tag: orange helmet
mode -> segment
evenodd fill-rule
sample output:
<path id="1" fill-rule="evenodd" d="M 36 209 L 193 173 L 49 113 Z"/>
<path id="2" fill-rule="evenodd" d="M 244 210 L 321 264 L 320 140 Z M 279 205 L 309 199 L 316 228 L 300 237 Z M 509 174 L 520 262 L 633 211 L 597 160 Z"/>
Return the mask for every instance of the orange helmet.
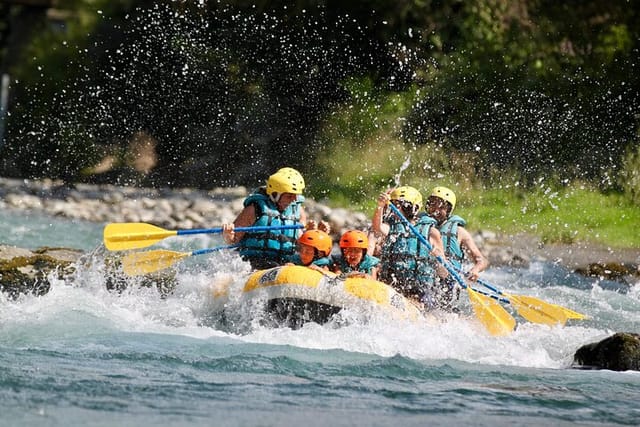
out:
<path id="1" fill-rule="evenodd" d="M 340 239 L 339 245 L 341 249 L 348 248 L 355 248 L 368 249 L 368 239 L 367 235 L 363 232 L 358 230 L 349 230 L 342 235 Z"/>
<path id="2" fill-rule="evenodd" d="M 306 244 L 314 248 L 328 256 L 331 252 L 332 247 L 333 243 L 331 237 L 326 233 L 322 231 L 318 230 L 306 230 L 298 239 L 298 243 Z"/>

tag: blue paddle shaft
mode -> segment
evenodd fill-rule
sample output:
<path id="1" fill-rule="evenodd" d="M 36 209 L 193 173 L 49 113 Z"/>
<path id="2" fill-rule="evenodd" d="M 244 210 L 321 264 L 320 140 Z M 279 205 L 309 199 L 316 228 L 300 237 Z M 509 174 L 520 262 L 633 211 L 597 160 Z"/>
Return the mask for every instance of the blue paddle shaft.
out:
<path id="1" fill-rule="evenodd" d="M 272 230 L 300 229 L 305 227 L 301 224 L 296 224 L 296 225 L 266 226 L 235 227 L 233 231 L 242 232 L 262 232 Z M 197 229 L 177 230 L 177 235 L 184 235 L 197 234 L 210 233 L 208 234 L 222 233 L 223 229 L 222 227 L 214 227 L 216 228 L 202 229 Z"/>
<path id="2" fill-rule="evenodd" d="M 428 241 L 424 237 L 402 214 L 393 204 L 390 204 L 392 211 L 402 220 L 408 225 L 411 230 L 418 238 L 431 252 L 432 247 Z M 463 288 L 467 287 L 455 268 L 451 264 L 445 261 L 439 256 L 435 257 L 449 272 Z M 499 295 L 504 295 L 501 291 L 481 279 L 477 279 L 477 282 Z M 475 291 L 493 298 L 499 301 L 509 303 L 509 300 L 485 293 L 473 288 L 471 288 Z"/>
<path id="3" fill-rule="evenodd" d="M 503 292 L 502 292 L 490 284 L 480 279 L 477 279 L 478 284 L 479 283 L 490 290 L 500 295 L 503 295 Z"/>
<path id="4" fill-rule="evenodd" d="M 389 205 L 391 209 L 410 229 L 423 244 L 427 247 L 430 252 L 434 249 L 428 241 L 415 227 L 399 210 L 392 202 Z M 463 288 L 467 287 L 463 280 L 452 266 L 441 257 L 440 255 L 435 256 L 437 261 L 447 269 L 447 270 Z"/>
<path id="5" fill-rule="evenodd" d="M 206 254 L 221 250 L 235 248 L 239 246 L 238 244 L 233 244 L 235 245 L 227 245 L 210 248 L 202 249 L 193 251 L 190 255 L 199 255 Z"/>

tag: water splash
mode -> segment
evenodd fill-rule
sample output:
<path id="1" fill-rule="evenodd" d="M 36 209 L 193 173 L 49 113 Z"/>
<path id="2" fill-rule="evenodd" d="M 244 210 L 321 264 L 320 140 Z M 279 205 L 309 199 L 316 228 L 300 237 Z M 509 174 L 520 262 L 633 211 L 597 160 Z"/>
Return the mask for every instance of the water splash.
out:
<path id="1" fill-rule="evenodd" d="M 401 185 L 401 180 L 402 174 L 410 165 L 411 156 L 407 156 L 403 163 L 402 164 L 399 168 L 398 173 L 394 175 L 394 182 L 396 186 L 397 187 Z"/>

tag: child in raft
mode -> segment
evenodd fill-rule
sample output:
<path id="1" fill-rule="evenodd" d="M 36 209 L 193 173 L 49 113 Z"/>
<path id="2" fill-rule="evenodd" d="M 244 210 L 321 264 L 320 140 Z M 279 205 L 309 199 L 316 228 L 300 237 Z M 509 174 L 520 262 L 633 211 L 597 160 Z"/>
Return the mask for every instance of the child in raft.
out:
<path id="1" fill-rule="evenodd" d="M 297 239 L 297 253 L 292 256 L 288 265 L 299 265 L 322 271 L 329 271 L 334 263 L 330 256 L 333 244 L 331 237 L 326 232 L 319 230 L 307 230 Z"/>
<path id="2" fill-rule="evenodd" d="M 339 244 L 341 251 L 341 255 L 334 258 L 334 273 L 341 274 L 350 277 L 362 277 L 377 280 L 377 276 L 379 265 L 379 259 L 373 256 L 367 254 L 369 246 L 369 241 L 367 236 L 364 232 L 356 230 L 349 230 L 341 236 Z"/>

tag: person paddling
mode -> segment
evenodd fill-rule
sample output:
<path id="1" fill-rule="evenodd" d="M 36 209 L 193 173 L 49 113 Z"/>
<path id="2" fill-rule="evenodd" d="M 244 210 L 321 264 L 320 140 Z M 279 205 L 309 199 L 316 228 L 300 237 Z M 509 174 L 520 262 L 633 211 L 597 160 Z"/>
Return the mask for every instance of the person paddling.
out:
<path id="1" fill-rule="evenodd" d="M 437 263 L 435 256 L 445 257 L 440 233 L 435 226 L 435 220 L 426 215 L 418 216 L 422 203 L 422 195 L 416 188 L 408 186 L 402 186 L 392 190 L 381 193 L 378 199 L 378 204 L 372 220 L 372 229 L 382 241 L 380 252 L 380 268 L 379 279 L 389 284 L 405 296 L 416 299 L 422 303 L 428 310 L 440 307 L 439 301 L 440 293 L 437 287 L 436 276 L 445 277 L 449 274 L 444 267 Z M 405 217 L 429 242 L 432 247 L 432 252 L 428 249 L 405 223 L 392 212 L 386 215 L 387 205 L 392 202 Z"/>
<path id="2" fill-rule="evenodd" d="M 342 234 L 339 242 L 339 246 L 341 250 L 341 255 L 334 257 L 334 272 L 338 274 L 343 274 L 349 277 L 363 277 L 377 280 L 377 276 L 379 267 L 380 260 L 374 256 L 368 255 L 369 244 L 369 240 L 367 236 L 364 232 L 357 230 L 349 230 Z"/>
<path id="3" fill-rule="evenodd" d="M 453 191 L 445 187 L 440 186 L 434 188 L 426 202 L 426 211 L 429 216 L 436 220 L 441 235 L 446 257 L 456 269 L 461 269 L 466 254 L 473 264 L 472 268 L 468 271 L 466 277 L 472 281 L 476 281 L 481 273 L 488 267 L 489 263 L 487 259 L 478 248 L 471 235 L 464 227 L 466 225 L 466 221 L 458 215 L 451 215 L 456 205 L 456 196 Z"/>
<path id="4" fill-rule="evenodd" d="M 470 281 L 476 281 L 481 273 L 488 267 L 489 263 L 475 243 L 470 233 L 464 228 L 466 221 L 458 215 L 451 215 L 456 205 L 456 195 L 451 189 L 441 186 L 437 186 L 432 191 L 427 201 L 425 209 L 427 214 L 437 222 L 437 226 L 440 232 L 446 257 L 453 266 L 460 271 L 466 258 L 473 264 L 470 270 L 465 274 Z M 458 299 L 459 289 L 453 278 L 446 278 L 446 289 L 450 290 L 449 299 L 453 301 Z"/>
<path id="5" fill-rule="evenodd" d="M 296 241 L 302 230 L 297 229 L 274 230 L 258 233 L 235 232 L 234 227 L 294 225 L 304 225 L 307 221 L 307 216 L 303 207 L 304 197 L 302 193 L 305 187 L 305 182 L 301 174 L 296 169 L 285 167 L 280 169 L 269 177 L 266 182 L 266 186 L 260 188 L 244 200 L 244 208 L 238 215 L 233 223 L 223 225 L 223 231 L 222 236 L 227 244 L 239 244 L 239 252 L 243 259 L 249 262 L 254 269 L 265 269 L 283 265 L 294 255 L 296 247 Z"/>

